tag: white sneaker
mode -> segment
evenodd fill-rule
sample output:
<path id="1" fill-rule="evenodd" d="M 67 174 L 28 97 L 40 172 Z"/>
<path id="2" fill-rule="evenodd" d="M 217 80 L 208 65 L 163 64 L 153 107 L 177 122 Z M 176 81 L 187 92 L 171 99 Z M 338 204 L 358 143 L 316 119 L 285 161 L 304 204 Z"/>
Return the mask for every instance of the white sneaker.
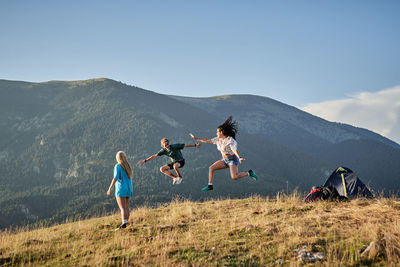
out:
<path id="1" fill-rule="evenodd" d="M 173 179 L 173 185 L 178 184 L 180 184 L 182 182 L 182 178 L 181 177 L 177 177 Z"/>

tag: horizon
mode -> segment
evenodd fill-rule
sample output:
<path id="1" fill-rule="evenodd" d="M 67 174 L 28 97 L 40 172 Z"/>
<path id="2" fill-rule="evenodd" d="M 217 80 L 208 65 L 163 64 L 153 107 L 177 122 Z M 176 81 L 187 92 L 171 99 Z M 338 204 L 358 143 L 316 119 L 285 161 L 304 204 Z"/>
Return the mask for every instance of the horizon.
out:
<path id="1" fill-rule="evenodd" d="M 3 79 L 34 82 L 56 80 L 85 80 L 89 77 L 105 77 L 159 93 L 193 97 L 206 97 L 211 95 L 250 94 L 268 97 L 287 104 L 298 107 L 322 118 L 370 129 L 391 139 L 400 140 L 400 96 L 398 92 L 400 84 L 400 34 L 399 1 L 344 1 L 328 2 L 312 1 L 302 2 L 256 1 L 249 3 L 237 1 L 206 1 L 199 3 L 192 3 L 176 0 L 166 3 L 161 1 L 133 2 L 121 1 L 71 1 L 67 3 L 48 1 L 5 1 L 0 2 L 0 27 L 2 31 L 0 75 Z M 341 112 L 331 112 L 324 107 L 326 103 L 340 108 Z M 373 102 L 376 97 L 380 98 L 380 103 Z"/>

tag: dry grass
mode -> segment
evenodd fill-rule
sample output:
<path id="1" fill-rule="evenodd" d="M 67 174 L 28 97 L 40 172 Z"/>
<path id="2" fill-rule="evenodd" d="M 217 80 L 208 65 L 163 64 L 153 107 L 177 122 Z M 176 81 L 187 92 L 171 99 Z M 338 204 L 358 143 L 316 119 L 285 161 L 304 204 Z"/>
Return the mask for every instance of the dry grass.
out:
<path id="1" fill-rule="evenodd" d="M 276 261 L 282 259 L 282 265 L 291 266 L 301 265 L 294 250 L 303 247 L 308 251 L 325 252 L 325 260 L 312 264 L 318 266 L 356 266 L 369 265 L 396 266 L 400 265 L 400 201 L 396 199 L 357 200 L 343 203 L 330 202 L 304 203 L 295 195 L 272 200 L 266 198 L 254 197 L 240 200 L 232 199 L 210 201 L 202 203 L 185 201 L 175 201 L 166 206 L 155 209 L 141 208 L 132 211 L 129 228 L 115 232 L 114 228 L 119 224 L 119 215 L 93 219 L 29 231 L 22 230 L 17 233 L 0 233 L 0 265 L 101 266 L 189 266 L 256 266 L 277 265 Z M 373 259 L 361 258 L 360 254 L 372 240 L 381 245 L 381 250 Z"/>

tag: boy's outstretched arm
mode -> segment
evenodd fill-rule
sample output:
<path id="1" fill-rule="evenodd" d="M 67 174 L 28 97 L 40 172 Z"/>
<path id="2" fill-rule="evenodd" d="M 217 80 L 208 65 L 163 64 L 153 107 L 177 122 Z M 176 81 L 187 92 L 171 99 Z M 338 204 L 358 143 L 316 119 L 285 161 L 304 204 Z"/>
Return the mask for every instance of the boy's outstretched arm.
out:
<path id="1" fill-rule="evenodd" d="M 197 141 L 195 144 L 185 144 L 184 147 L 194 147 L 198 148 L 202 145 L 201 144 L 200 145 Z"/>
<path id="2" fill-rule="evenodd" d="M 191 138 L 197 141 L 204 142 L 204 143 L 208 143 L 212 144 L 212 141 L 210 139 L 200 138 L 195 137 L 192 133 L 188 134 L 192 137 Z"/>
<path id="3" fill-rule="evenodd" d="M 145 163 L 158 157 L 158 155 L 156 154 L 153 155 L 143 160 L 139 160 L 137 164 L 145 164 Z"/>

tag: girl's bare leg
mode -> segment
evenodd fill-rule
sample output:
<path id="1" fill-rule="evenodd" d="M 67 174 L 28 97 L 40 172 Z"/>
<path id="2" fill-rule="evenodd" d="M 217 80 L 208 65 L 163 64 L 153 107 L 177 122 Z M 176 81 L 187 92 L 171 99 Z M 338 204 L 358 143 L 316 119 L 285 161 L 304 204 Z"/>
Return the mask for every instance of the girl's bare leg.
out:
<path id="1" fill-rule="evenodd" d="M 216 170 L 225 169 L 227 168 L 225 164 L 220 160 L 218 160 L 209 167 L 209 184 L 211 184 L 213 183 L 214 173 Z"/>
<path id="2" fill-rule="evenodd" d="M 124 203 L 122 204 L 124 204 L 124 208 L 125 212 L 124 213 L 125 215 L 124 220 L 127 220 L 128 221 L 130 216 L 129 203 L 130 198 L 128 197 L 124 197 L 123 199 Z"/>
<path id="3" fill-rule="evenodd" d="M 129 197 L 116 197 L 117 203 L 119 207 L 121 212 L 121 217 L 123 223 L 124 221 L 129 219 Z"/>
<path id="4" fill-rule="evenodd" d="M 230 171 L 231 177 L 233 180 L 237 180 L 247 176 L 249 176 L 248 172 L 238 172 L 238 166 L 236 165 L 230 165 L 229 168 L 230 166 Z"/>

